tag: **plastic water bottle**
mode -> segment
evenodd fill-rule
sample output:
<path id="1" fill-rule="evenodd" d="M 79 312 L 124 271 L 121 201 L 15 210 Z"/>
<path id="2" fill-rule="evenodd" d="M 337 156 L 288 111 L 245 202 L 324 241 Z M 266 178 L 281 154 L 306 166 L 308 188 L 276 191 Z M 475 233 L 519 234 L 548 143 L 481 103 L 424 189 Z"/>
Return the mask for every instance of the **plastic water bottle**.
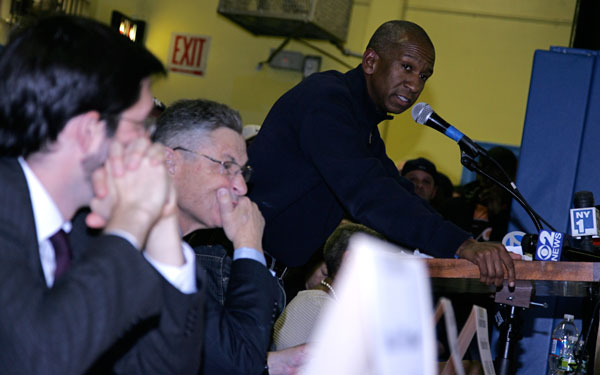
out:
<path id="1" fill-rule="evenodd" d="M 565 314 L 563 319 L 553 331 L 550 351 L 549 356 L 549 370 L 548 374 L 554 375 L 572 374 L 575 370 L 575 347 L 578 337 L 578 330 L 574 323 L 574 316 L 569 314 Z"/>

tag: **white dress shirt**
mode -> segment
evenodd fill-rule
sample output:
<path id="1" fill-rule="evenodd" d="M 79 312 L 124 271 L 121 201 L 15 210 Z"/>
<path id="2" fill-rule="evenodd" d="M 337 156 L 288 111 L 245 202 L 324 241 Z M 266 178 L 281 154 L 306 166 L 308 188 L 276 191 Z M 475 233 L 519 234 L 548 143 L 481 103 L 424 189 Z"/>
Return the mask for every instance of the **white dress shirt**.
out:
<path id="1" fill-rule="evenodd" d="M 18 160 L 25 175 L 30 194 L 39 248 L 39 254 L 45 279 L 48 287 L 52 287 L 54 280 L 54 272 L 56 268 L 55 252 L 49 238 L 61 228 L 68 234 L 71 230 L 71 223 L 63 218 L 58 208 L 47 191 L 21 156 Z M 183 252 L 186 262 L 183 266 L 177 267 L 158 262 L 144 253 L 146 259 L 166 280 L 183 293 L 189 294 L 197 291 L 195 267 L 195 255 L 192 249 L 186 244 L 182 243 Z M 113 233 L 123 238 L 139 249 L 139 246 L 130 234 L 125 232 Z"/>

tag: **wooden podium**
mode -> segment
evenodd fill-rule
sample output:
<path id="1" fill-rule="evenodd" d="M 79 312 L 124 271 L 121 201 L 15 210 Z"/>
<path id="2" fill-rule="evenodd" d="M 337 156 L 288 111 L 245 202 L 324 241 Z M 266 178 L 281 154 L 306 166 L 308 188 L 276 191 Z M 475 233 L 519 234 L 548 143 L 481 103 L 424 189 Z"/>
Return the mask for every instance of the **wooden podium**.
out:
<path id="1" fill-rule="evenodd" d="M 539 281 L 582 283 L 600 282 L 600 263 L 588 262 L 554 262 L 532 261 L 514 261 L 516 274 L 518 280 L 524 280 Z M 431 278 L 454 279 L 479 279 L 479 270 L 477 266 L 467 260 L 459 259 L 444 259 L 432 258 L 426 260 Z"/>
<path id="2" fill-rule="evenodd" d="M 585 297 L 598 292 L 595 287 L 600 280 L 600 263 L 592 262 L 554 262 L 532 261 L 514 261 L 517 281 L 516 288 L 512 292 L 505 287 L 498 292 L 495 287 L 482 284 L 479 280 L 479 270 L 477 266 L 467 260 L 457 259 L 425 259 L 432 282 L 432 287 L 436 292 L 461 293 L 495 293 L 495 302 L 512 306 L 514 312 L 516 307 L 527 308 L 531 304 L 536 304 L 531 300 L 535 295 L 540 296 Z M 600 374 L 600 335 L 596 338 L 594 372 Z M 597 299 L 598 295 L 592 296 Z"/>

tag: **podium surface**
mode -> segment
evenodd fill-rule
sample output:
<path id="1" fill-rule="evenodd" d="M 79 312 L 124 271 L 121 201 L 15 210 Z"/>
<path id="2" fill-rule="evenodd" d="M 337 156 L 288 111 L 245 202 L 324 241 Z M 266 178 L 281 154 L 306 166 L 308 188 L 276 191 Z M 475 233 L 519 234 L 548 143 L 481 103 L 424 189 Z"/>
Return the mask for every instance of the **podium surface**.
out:
<path id="1" fill-rule="evenodd" d="M 529 300 L 536 296 L 577 297 L 590 297 L 598 302 L 598 283 L 600 279 L 600 262 L 562 262 L 540 261 L 514 261 L 516 276 L 517 288 L 530 284 L 529 291 L 525 287 L 522 294 L 530 293 Z M 498 293 L 506 293 L 506 291 L 498 291 L 496 287 L 483 284 L 479 280 L 479 268 L 474 264 L 464 259 L 425 259 L 431 281 L 433 290 L 439 293 Z M 596 338 L 593 368 L 587 368 L 600 374 L 600 333 Z M 496 302 L 500 303 L 496 297 Z"/>
<path id="2" fill-rule="evenodd" d="M 589 295 L 588 288 L 600 280 L 600 263 L 594 262 L 561 262 L 539 261 L 514 261 L 517 281 L 531 281 L 535 289 L 535 295 L 544 296 L 579 297 Z M 479 282 L 479 268 L 474 264 L 464 259 L 425 259 L 434 290 L 442 292 L 479 293 L 496 292 L 496 287 L 488 286 Z"/>

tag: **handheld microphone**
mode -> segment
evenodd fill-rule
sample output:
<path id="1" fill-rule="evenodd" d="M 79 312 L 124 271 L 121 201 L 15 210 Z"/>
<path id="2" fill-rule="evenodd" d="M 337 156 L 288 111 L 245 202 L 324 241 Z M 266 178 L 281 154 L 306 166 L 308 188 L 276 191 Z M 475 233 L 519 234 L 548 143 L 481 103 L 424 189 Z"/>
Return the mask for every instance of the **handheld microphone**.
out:
<path id="1" fill-rule="evenodd" d="M 481 154 L 486 154 L 485 150 L 475 142 L 461 132 L 456 128 L 448 123 L 433 111 L 433 109 L 426 103 L 422 102 L 414 105 L 412 112 L 412 116 L 415 122 L 424 125 L 426 125 L 442 133 L 458 143 L 462 151 L 467 152 L 471 157 L 476 157 Z"/>
<path id="2" fill-rule="evenodd" d="M 574 237 L 581 240 L 579 244 L 582 250 L 590 252 L 596 251 L 593 245 L 592 237 L 598 237 L 600 233 L 600 229 L 598 223 L 598 217 L 600 216 L 598 210 L 594 205 L 594 200 L 593 193 L 589 191 L 579 191 L 574 194 L 574 208 L 570 210 L 571 234 Z"/>
<path id="3" fill-rule="evenodd" d="M 526 234 L 523 236 L 521 244 L 523 252 L 533 254 L 535 260 L 548 261 L 560 261 L 562 253 L 564 249 L 569 249 L 567 237 L 564 233 L 545 230 L 541 230 L 538 234 Z"/>
<path id="4" fill-rule="evenodd" d="M 560 261 L 565 237 L 564 233 L 556 232 L 552 231 L 542 230 L 539 234 L 536 247 L 535 256 L 535 260 L 546 261 Z"/>
<path id="5" fill-rule="evenodd" d="M 539 238 L 539 234 L 524 234 L 521 241 L 521 245 L 523 253 L 527 253 L 530 254 L 535 255 L 537 247 L 537 243 Z"/>
<path id="6" fill-rule="evenodd" d="M 543 230 L 538 234 L 525 234 L 522 239 L 521 245 L 523 253 L 527 253 L 534 254 L 536 260 L 560 260 L 567 261 L 600 262 L 600 254 L 594 253 L 588 251 L 582 250 L 581 246 L 575 243 L 575 239 L 571 236 L 565 233 Z"/>

